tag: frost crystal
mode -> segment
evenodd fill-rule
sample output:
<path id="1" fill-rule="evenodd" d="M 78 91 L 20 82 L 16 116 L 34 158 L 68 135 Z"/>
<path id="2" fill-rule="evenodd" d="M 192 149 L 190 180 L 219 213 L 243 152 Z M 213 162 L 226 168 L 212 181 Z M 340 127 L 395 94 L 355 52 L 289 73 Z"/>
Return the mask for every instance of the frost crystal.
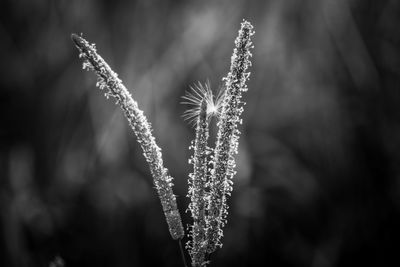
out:
<path id="1" fill-rule="evenodd" d="M 84 59 L 83 68 L 89 70 L 93 70 L 98 76 L 97 86 L 101 89 L 106 90 L 105 95 L 107 98 L 110 96 L 114 97 L 124 113 L 140 144 L 154 180 L 155 187 L 156 187 L 169 228 L 170 233 L 173 239 L 180 239 L 184 236 L 184 232 L 175 197 L 172 190 L 172 177 L 168 174 L 168 170 L 163 165 L 161 150 L 157 145 L 154 137 L 151 132 L 151 127 L 143 113 L 138 107 L 137 103 L 133 98 L 116 74 L 96 51 L 95 46 L 90 44 L 83 38 L 73 33 L 71 37 L 80 52 L 79 57 Z"/>
<path id="2" fill-rule="evenodd" d="M 210 181 L 210 197 L 207 209 L 208 213 L 206 219 L 206 224 L 207 253 L 212 253 L 218 247 L 222 246 L 221 239 L 223 235 L 223 228 L 226 223 L 227 211 L 227 197 L 231 194 L 233 182 L 232 179 L 235 174 L 235 161 L 234 156 L 237 152 L 239 135 L 240 133 L 236 126 L 240 123 L 240 116 L 243 110 L 241 98 L 243 92 L 247 91 L 246 82 L 249 78 L 250 73 L 246 72 L 251 63 L 249 59 L 251 56 L 250 48 L 252 48 L 251 36 L 254 34 L 253 27 L 248 21 L 242 21 L 238 36 L 235 41 L 235 46 L 231 60 L 231 67 L 227 77 L 223 78 L 226 90 L 223 98 L 222 109 L 218 123 L 218 128 L 217 139 L 214 154 L 214 164 Z"/>

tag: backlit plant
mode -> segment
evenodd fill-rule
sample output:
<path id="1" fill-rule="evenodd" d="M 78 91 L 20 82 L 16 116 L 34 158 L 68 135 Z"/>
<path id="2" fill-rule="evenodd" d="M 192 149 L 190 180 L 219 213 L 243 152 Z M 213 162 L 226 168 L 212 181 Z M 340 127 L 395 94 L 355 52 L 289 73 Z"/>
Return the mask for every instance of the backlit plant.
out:
<path id="1" fill-rule="evenodd" d="M 228 74 L 224 79 L 223 90 L 214 97 L 209 84 L 203 85 L 199 84 L 192 87 L 183 98 L 183 103 L 193 105 L 184 114 L 184 118 L 190 120 L 195 126 L 195 138 L 190 147 L 193 151 L 193 156 L 188 160 L 193 166 L 193 171 L 189 176 L 188 182 L 189 186 L 188 195 L 190 199 L 189 209 L 193 221 L 189 227 L 189 241 L 186 247 L 191 258 L 192 266 L 204 266 L 208 264 L 209 255 L 222 245 L 223 228 L 227 221 L 227 199 L 230 195 L 233 188 L 233 177 L 235 173 L 235 155 L 238 151 L 239 130 L 238 126 L 241 122 L 240 116 L 243 110 L 242 92 L 247 91 L 246 83 L 250 74 L 247 70 L 251 64 L 250 60 L 252 44 L 251 38 L 254 33 L 252 25 L 247 21 L 243 21 L 235 42 L 235 46 L 231 60 L 231 66 Z M 105 91 L 106 98 L 113 97 L 122 110 L 137 138 L 149 167 L 166 219 L 171 237 L 180 242 L 184 236 L 184 229 L 172 187 L 172 178 L 164 166 L 161 151 L 155 140 L 149 123 L 145 115 L 117 75 L 97 52 L 95 45 L 88 42 L 82 37 L 72 33 L 72 39 L 79 51 L 79 55 L 83 60 L 83 69 L 92 70 L 98 75 L 97 87 Z M 210 122 L 212 117 L 216 117 L 218 130 L 214 149 L 208 146 Z"/>

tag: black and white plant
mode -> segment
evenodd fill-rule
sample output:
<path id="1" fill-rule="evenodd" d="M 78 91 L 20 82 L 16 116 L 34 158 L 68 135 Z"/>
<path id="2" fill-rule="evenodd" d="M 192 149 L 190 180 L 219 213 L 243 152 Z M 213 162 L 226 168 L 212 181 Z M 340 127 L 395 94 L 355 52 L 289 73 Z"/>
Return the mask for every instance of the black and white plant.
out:
<path id="1" fill-rule="evenodd" d="M 210 254 L 222 245 L 223 229 L 227 222 L 228 209 L 227 199 L 231 194 L 233 187 L 233 178 L 236 173 L 235 156 L 238 152 L 238 144 L 240 132 L 238 128 L 243 110 L 242 93 L 247 91 L 246 83 L 251 73 L 247 71 L 251 64 L 250 59 L 252 55 L 250 51 L 253 47 L 251 39 L 254 34 L 253 27 L 250 22 L 244 20 L 235 41 L 235 46 L 231 60 L 230 70 L 224 81 L 223 89 L 215 98 L 209 84 L 203 85 L 199 83 L 183 96 L 183 103 L 193 105 L 184 114 L 184 118 L 188 120 L 195 125 L 195 138 L 190 148 L 194 151 L 189 161 L 193 166 L 193 171 L 189 174 L 188 185 L 189 183 L 188 196 L 190 200 L 189 209 L 192 219 L 189 229 L 189 240 L 186 247 L 191 258 L 191 266 L 207 266 Z M 180 243 L 185 234 L 183 225 L 173 190 L 173 180 L 163 162 L 161 150 L 152 134 L 151 126 L 137 103 L 117 75 L 97 52 L 95 45 L 88 42 L 81 36 L 72 33 L 71 38 L 80 52 L 79 57 L 83 59 L 83 68 L 94 71 L 98 75 L 97 87 L 105 91 L 105 97 L 115 97 L 116 104 L 120 106 L 142 149 L 153 179 L 172 238 Z M 212 116 L 216 118 L 218 131 L 214 148 L 209 146 L 209 130 Z"/>

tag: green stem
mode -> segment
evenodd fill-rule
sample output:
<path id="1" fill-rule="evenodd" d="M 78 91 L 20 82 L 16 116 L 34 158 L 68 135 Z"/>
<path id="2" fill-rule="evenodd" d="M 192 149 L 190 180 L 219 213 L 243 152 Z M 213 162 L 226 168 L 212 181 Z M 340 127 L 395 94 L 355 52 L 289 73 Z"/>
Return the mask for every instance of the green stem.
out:
<path id="1" fill-rule="evenodd" d="M 182 260 L 184 267 L 188 267 L 186 260 L 186 259 L 183 247 L 182 245 L 182 241 L 181 240 L 183 239 L 178 239 L 178 242 L 180 250 Z"/>

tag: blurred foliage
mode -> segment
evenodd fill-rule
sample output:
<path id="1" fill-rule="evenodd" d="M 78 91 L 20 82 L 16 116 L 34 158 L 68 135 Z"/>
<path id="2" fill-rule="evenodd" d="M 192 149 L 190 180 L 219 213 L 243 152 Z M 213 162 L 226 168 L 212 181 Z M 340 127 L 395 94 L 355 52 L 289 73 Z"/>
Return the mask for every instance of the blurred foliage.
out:
<path id="1" fill-rule="evenodd" d="M 183 212 L 187 207 L 187 176 L 190 170 L 188 147 L 194 131 L 180 117 L 186 108 L 178 103 L 190 84 L 209 79 L 213 88 L 217 88 L 228 71 L 235 36 L 243 17 L 252 22 L 256 30 L 252 72 L 248 88 L 238 159 L 238 167 L 222 249 L 213 255 L 211 266 L 397 266 L 400 234 L 400 29 L 400 1 L 347 0 L 189 1 L 97 1 L 3 0 L 0 4 L 0 91 L 0 266 L 49 266 L 56 257 L 66 266 L 181 266 L 178 244 L 171 240 L 147 167 L 135 138 L 118 107 L 106 100 L 95 87 L 95 75 L 81 71 L 81 62 L 69 37 L 73 31 L 96 43 L 99 52 L 120 76 L 151 122 L 167 166 L 175 180 L 175 191 L 184 220 L 188 224 L 189 216 Z"/>

